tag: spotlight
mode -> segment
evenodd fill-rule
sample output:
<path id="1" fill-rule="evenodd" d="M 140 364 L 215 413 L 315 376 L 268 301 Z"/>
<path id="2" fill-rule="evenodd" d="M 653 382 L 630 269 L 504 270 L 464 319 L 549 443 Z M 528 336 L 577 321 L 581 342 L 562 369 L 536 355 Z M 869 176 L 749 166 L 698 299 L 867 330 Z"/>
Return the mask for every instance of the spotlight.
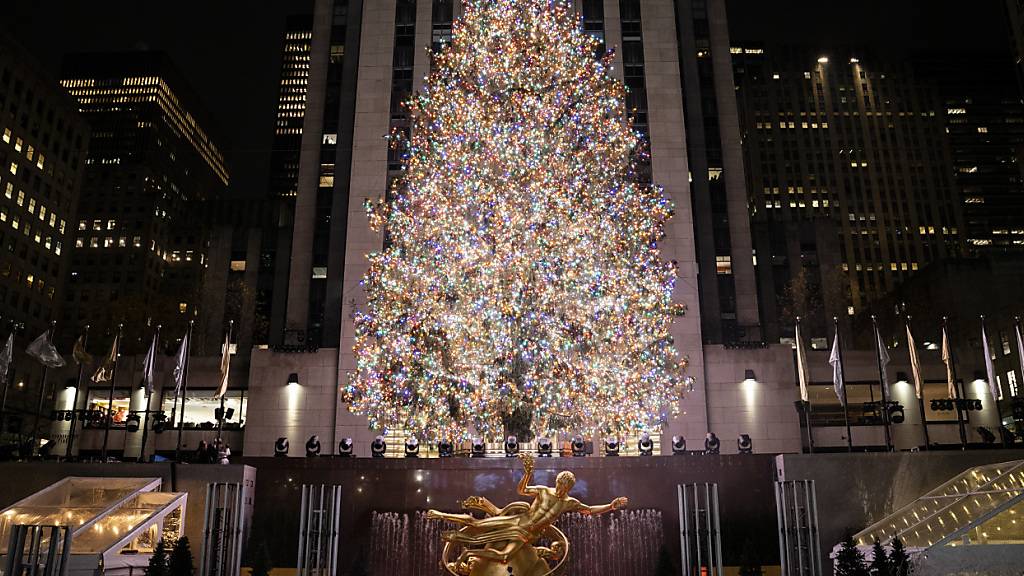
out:
<path id="1" fill-rule="evenodd" d="M 686 441 L 683 436 L 679 435 L 680 436 L 673 436 L 672 441 L 672 449 L 673 455 L 684 455 L 686 452 Z"/>
<path id="2" fill-rule="evenodd" d="M 126 419 L 125 426 L 127 432 L 133 433 L 138 431 L 140 426 L 140 415 L 132 413 L 128 415 Z"/>
<path id="3" fill-rule="evenodd" d="M 287 384 L 290 385 L 298 385 L 299 383 L 299 378 L 298 373 L 290 373 L 287 380 Z"/>
<path id="4" fill-rule="evenodd" d="M 506 457 L 513 457 L 519 453 L 519 444 L 516 435 L 509 435 L 505 441 L 504 446 Z"/>
<path id="5" fill-rule="evenodd" d="M 983 426 L 978 426 L 977 430 L 982 439 L 985 444 L 994 444 L 996 440 L 995 436 L 988 428 Z"/>
<path id="6" fill-rule="evenodd" d="M 638 449 L 641 456 L 653 456 L 654 445 L 648 433 L 644 431 L 641 435 L 640 439 L 638 443 Z"/>
<path id="7" fill-rule="evenodd" d="M 905 411 L 904 406 L 898 403 L 892 403 L 889 407 L 889 414 L 890 422 L 894 424 L 902 424 L 905 420 Z"/>
<path id="8" fill-rule="evenodd" d="M 575 436 L 572 440 L 571 445 L 572 455 L 575 457 L 584 457 L 586 454 L 586 445 L 584 440 L 582 436 Z"/>
<path id="9" fill-rule="evenodd" d="M 484 443 L 482 439 L 477 438 L 472 441 L 471 450 L 471 458 L 481 458 L 485 457 L 486 453 L 486 448 Z"/>
<path id="10" fill-rule="evenodd" d="M 279 437 L 276 441 L 274 445 L 274 453 L 275 457 L 287 457 L 289 450 L 289 443 L 286 437 Z"/>
<path id="11" fill-rule="evenodd" d="M 321 449 L 321 445 L 319 439 L 317 435 L 312 435 L 307 441 L 306 446 L 305 444 L 306 456 L 307 458 L 320 456 Z"/>
<path id="12" fill-rule="evenodd" d="M 419 443 L 418 439 L 414 436 L 409 436 L 405 442 L 405 458 L 418 458 L 419 448 Z"/>
<path id="13" fill-rule="evenodd" d="M 159 412 L 153 415 L 153 423 L 152 428 L 154 433 L 158 434 L 162 434 L 166 430 L 167 426 L 167 418 L 164 412 Z"/>
<path id="14" fill-rule="evenodd" d="M 215 418 L 217 421 L 224 420 L 231 420 L 234 414 L 234 408 L 228 408 L 224 410 L 220 408 L 215 408 Z"/>
<path id="15" fill-rule="evenodd" d="M 737 442 L 738 452 L 741 454 L 753 454 L 752 445 L 752 440 L 748 434 L 742 434 L 738 437 Z"/>
<path id="16" fill-rule="evenodd" d="M 439 457 L 444 458 L 453 457 L 455 452 L 453 443 L 447 439 L 443 439 L 438 442 L 437 446 Z"/>
<path id="17" fill-rule="evenodd" d="M 537 444 L 538 448 L 538 457 L 552 457 L 552 444 L 550 438 L 540 438 Z"/>
<path id="18" fill-rule="evenodd" d="M 371 444 L 371 456 L 374 458 L 381 458 L 385 456 L 386 448 L 386 443 L 383 436 L 378 435 Z"/>
<path id="19" fill-rule="evenodd" d="M 347 437 L 342 439 L 339 443 L 338 450 L 338 455 L 341 457 L 354 457 L 353 451 L 354 447 L 353 439 Z"/>
<path id="20" fill-rule="evenodd" d="M 618 439 L 614 438 L 609 438 L 604 440 L 605 456 L 608 457 L 614 457 L 619 455 L 619 443 Z"/>
<path id="21" fill-rule="evenodd" d="M 720 454 L 720 441 L 716 435 L 711 432 L 707 432 L 704 444 L 706 454 Z"/>

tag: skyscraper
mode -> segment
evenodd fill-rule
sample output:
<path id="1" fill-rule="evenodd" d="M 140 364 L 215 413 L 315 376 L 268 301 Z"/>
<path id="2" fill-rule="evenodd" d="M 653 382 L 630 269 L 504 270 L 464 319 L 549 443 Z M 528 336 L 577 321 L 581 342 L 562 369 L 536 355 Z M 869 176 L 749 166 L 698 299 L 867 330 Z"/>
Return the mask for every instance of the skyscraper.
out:
<path id="1" fill-rule="evenodd" d="M 88 160 L 76 228 L 77 234 L 73 250 L 66 324 L 78 327 L 89 324 L 109 335 L 120 321 L 126 321 L 126 345 L 133 346 L 148 334 L 147 319 L 164 323 L 166 329 L 179 334 L 189 318 L 196 317 L 209 240 L 210 212 L 202 208 L 221 197 L 229 181 L 222 155 L 209 132 L 210 122 L 185 81 L 165 55 L 153 52 L 127 53 L 74 55 L 65 60 L 62 83 L 90 124 L 93 144 Z"/>
<path id="2" fill-rule="evenodd" d="M 57 81 L 40 72 L 40 67 L 26 50 L 4 34 L 0 34 L 0 318 L 0 337 L 5 345 L 11 329 L 16 333 L 14 361 L 9 374 L 0 374 L 5 414 L 0 436 L 3 442 L 11 441 L 30 429 L 33 421 L 27 417 L 37 411 L 42 377 L 41 365 L 20 352 L 28 343 L 48 329 L 51 321 L 58 320 L 65 293 L 65 282 L 89 134 L 88 127 L 78 114 L 73 100 L 64 94 Z M 73 328 L 59 324 L 56 333 L 73 333 Z"/>
<path id="3" fill-rule="evenodd" d="M 758 47 L 733 47 L 733 51 L 747 157 L 750 206 L 755 235 L 762 308 L 767 337 L 772 340 L 789 331 L 797 315 L 813 320 L 815 335 L 825 336 L 832 315 L 854 315 L 929 262 L 963 253 L 963 223 L 958 193 L 951 173 L 952 158 L 945 132 L 944 106 L 935 87 L 906 64 L 887 63 L 862 54 L 839 53 L 815 54 L 802 50 L 768 52 Z"/>

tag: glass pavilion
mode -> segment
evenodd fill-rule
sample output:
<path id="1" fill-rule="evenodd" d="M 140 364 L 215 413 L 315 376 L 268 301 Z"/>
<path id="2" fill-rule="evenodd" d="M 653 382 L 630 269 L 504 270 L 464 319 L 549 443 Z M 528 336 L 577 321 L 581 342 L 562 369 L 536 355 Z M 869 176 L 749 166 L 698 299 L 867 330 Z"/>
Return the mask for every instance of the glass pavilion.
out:
<path id="1" fill-rule="evenodd" d="M 160 478 L 100 478 L 68 477 L 16 503 L 0 512 L 0 556 L 7 556 L 12 527 L 19 525 L 46 526 L 67 526 L 71 532 L 71 545 L 69 573 L 94 573 L 98 570 L 108 574 L 137 571 L 146 566 L 153 549 L 160 540 L 174 541 L 183 533 L 187 493 L 160 492 L 161 482 Z"/>

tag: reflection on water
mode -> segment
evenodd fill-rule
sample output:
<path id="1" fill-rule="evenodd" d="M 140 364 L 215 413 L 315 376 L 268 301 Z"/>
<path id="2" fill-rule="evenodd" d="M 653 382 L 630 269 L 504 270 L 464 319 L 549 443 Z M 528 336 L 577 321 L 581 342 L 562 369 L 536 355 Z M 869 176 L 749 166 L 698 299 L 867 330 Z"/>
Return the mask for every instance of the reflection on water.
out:
<path id="1" fill-rule="evenodd" d="M 605 576 L 648 576 L 654 573 L 657 566 L 659 552 L 664 541 L 662 513 L 657 510 L 625 510 L 598 517 L 586 517 L 576 514 L 563 516 L 556 525 L 568 536 L 571 546 L 571 553 L 564 573 L 570 575 Z M 428 521 L 422 511 L 411 517 L 407 514 L 373 512 L 372 516 L 370 574 L 374 576 L 439 576 L 446 574 L 439 566 L 442 543 L 440 537 L 442 531 L 448 529 L 442 522 Z"/>

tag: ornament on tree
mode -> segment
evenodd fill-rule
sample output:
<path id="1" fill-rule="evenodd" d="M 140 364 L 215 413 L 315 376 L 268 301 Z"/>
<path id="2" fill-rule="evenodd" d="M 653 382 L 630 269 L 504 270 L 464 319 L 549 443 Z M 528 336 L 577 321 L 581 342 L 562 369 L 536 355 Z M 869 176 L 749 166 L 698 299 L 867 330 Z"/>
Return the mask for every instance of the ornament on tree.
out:
<path id="1" fill-rule="evenodd" d="M 386 232 L 389 241 L 383 250 L 369 255 L 369 270 L 363 280 L 368 305 L 354 314 L 357 370 L 343 392 L 354 412 L 367 415 L 374 429 L 401 428 L 427 440 L 503 436 L 503 419 L 514 413 L 528 413 L 531 430 L 540 434 L 590 429 L 619 434 L 654 428 L 678 412 L 678 399 L 692 384 L 669 331 L 673 322 L 686 308 L 672 299 L 677 266 L 661 257 L 658 245 L 673 206 L 659 187 L 636 182 L 636 165 L 646 151 L 628 116 L 625 87 L 610 75 L 611 52 L 595 59 L 597 41 L 583 32 L 568 0 L 466 0 L 464 17 L 454 26 L 452 43 L 439 54 L 424 89 L 407 103 L 412 121 L 411 133 L 391 136 L 403 152 L 403 176 L 394 183 L 389 199 L 366 202 L 372 227 Z"/>

